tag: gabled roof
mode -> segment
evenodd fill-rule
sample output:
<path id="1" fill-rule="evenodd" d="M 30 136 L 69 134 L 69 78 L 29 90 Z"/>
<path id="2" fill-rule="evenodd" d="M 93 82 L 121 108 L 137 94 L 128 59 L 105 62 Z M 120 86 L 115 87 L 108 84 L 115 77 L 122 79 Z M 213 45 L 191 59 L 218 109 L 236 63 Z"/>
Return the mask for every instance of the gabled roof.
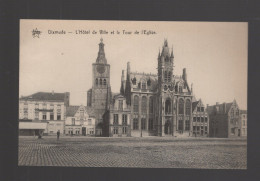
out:
<path id="1" fill-rule="evenodd" d="M 198 104 L 200 102 L 198 101 L 194 101 L 196 102 L 192 102 L 192 113 Z"/>
<path id="2" fill-rule="evenodd" d="M 64 102 L 65 97 L 65 93 L 60 93 L 44 92 L 39 92 L 35 93 L 31 95 L 19 98 L 21 99 L 19 100 L 32 100 L 47 101 L 60 101 Z"/>
<path id="3" fill-rule="evenodd" d="M 70 106 L 66 108 L 66 116 L 69 117 L 73 117 L 76 113 L 80 106 Z"/>
<path id="4" fill-rule="evenodd" d="M 208 106 L 207 110 L 208 114 L 210 114 L 216 111 L 216 106 L 220 107 L 219 108 L 218 114 L 227 114 L 231 108 L 234 102 L 230 102 L 232 103 L 224 103 L 216 105 Z M 226 107 L 226 112 L 225 109 L 225 105 Z"/>

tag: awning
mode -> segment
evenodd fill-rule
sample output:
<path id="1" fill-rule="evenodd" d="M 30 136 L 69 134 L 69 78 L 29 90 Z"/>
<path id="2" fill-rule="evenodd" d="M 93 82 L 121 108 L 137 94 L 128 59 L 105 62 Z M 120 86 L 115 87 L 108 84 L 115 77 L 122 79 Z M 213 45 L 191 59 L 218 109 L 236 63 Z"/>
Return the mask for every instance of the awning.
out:
<path id="1" fill-rule="evenodd" d="M 45 130 L 47 127 L 47 123 L 37 122 L 19 122 L 19 129 L 38 129 Z"/>

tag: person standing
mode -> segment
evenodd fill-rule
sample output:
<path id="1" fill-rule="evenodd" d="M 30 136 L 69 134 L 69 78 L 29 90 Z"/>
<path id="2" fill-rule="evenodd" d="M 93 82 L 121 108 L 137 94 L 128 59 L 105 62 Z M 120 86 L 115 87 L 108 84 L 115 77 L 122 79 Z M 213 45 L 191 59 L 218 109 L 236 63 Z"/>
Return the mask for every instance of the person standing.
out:
<path id="1" fill-rule="evenodd" d="M 59 140 L 60 132 L 60 130 L 58 130 L 57 133 L 57 140 Z"/>

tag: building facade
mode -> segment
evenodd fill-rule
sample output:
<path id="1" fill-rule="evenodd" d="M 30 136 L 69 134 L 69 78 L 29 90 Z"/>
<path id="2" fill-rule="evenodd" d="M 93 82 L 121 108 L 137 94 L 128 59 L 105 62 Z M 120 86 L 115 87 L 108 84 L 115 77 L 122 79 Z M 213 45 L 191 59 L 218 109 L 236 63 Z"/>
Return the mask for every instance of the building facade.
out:
<path id="1" fill-rule="evenodd" d="M 207 107 L 207 111 L 209 116 L 210 124 L 209 123 L 210 129 L 210 137 L 228 138 L 235 137 L 240 137 L 241 135 L 241 130 L 240 111 L 238 105 L 235 100 L 233 102 L 229 103 L 224 103 L 222 104 L 216 103 L 216 105 L 210 106 Z"/>
<path id="2" fill-rule="evenodd" d="M 131 130 L 130 117 L 131 113 L 130 108 L 131 107 L 126 104 L 126 98 L 120 94 L 119 95 L 115 95 L 109 107 L 109 109 L 104 115 L 104 136 L 115 137 L 127 137 L 131 136 Z"/>
<path id="3" fill-rule="evenodd" d="M 96 124 L 95 133 L 96 131 L 96 136 L 100 136 L 102 135 L 103 123 L 103 116 L 104 114 L 108 109 L 111 99 L 110 75 L 110 66 L 107 62 L 105 55 L 103 39 L 102 38 L 99 44 L 99 49 L 97 58 L 95 63 L 92 64 L 92 87 L 89 91 L 88 89 L 87 98 L 87 106 L 93 108 L 95 113 Z"/>
<path id="4" fill-rule="evenodd" d="M 66 113 L 65 128 L 65 134 L 68 135 L 79 135 L 88 136 L 95 135 L 95 120 L 92 109 L 88 109 L 86 106 L 80 105 L 82 106 L 71 106 L 67 107 Z"/>
<path id="5" fill-rule="evenodd" d="M 193 119 L 192 124 L 192 136 L 198 137 L 199 136 L 204 137 L 208 137 L 209 135 L 209 120 L 208 113 L 207 113 L 205 105 L 202 103 L 201 99 L 198 101 L 196 101 L 192 102 L 192 115 Z"/>
<path id="6" fill-rule="evenodd" d="M 46 129 L 44 129 L 42 133 L 50 135 L 52 134 L 56 134 L 59 129 L 61 134 L 64 134 L 64 123 L 65 117 L 66 107 L 69 106 L 70 93 L 68 92 L 63 93 L 45 92 L 39 92 L 25 97 L 21 97 L 19 100 L 19 121 L 22 122 L 29 122 L 26 124 L 28 127 L 28 131 L 29 129 L 33 130 L 33 126 L 38 125 L 34 123 L 37 122 L 46 123 Z M 27 131 L 21 126 L 20 133 L 25 132 Z M 35 126 L 35 131 L 38 129 Z M 31 126 L 28 125 L 31 124 Z"/>
<path id="7" fill-rule="evenodd" d="M 246 138 L 247 134 L 247 110 L 242 110 L 240 111 L 240 115 L 241 129 L 241 136 L 245 136 Z"/>

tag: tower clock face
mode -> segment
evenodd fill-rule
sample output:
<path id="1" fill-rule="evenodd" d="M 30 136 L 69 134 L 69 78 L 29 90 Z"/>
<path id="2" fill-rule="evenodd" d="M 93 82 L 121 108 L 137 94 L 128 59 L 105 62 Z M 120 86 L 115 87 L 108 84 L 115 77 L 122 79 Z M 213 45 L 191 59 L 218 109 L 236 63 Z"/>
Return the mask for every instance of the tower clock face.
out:
<path id="1" fill-rule="evenodd" d="M 103 65 L 98 65 L 96 68 L 99 73 L 102 74 L 105 72 L 105 66 Z"/>

